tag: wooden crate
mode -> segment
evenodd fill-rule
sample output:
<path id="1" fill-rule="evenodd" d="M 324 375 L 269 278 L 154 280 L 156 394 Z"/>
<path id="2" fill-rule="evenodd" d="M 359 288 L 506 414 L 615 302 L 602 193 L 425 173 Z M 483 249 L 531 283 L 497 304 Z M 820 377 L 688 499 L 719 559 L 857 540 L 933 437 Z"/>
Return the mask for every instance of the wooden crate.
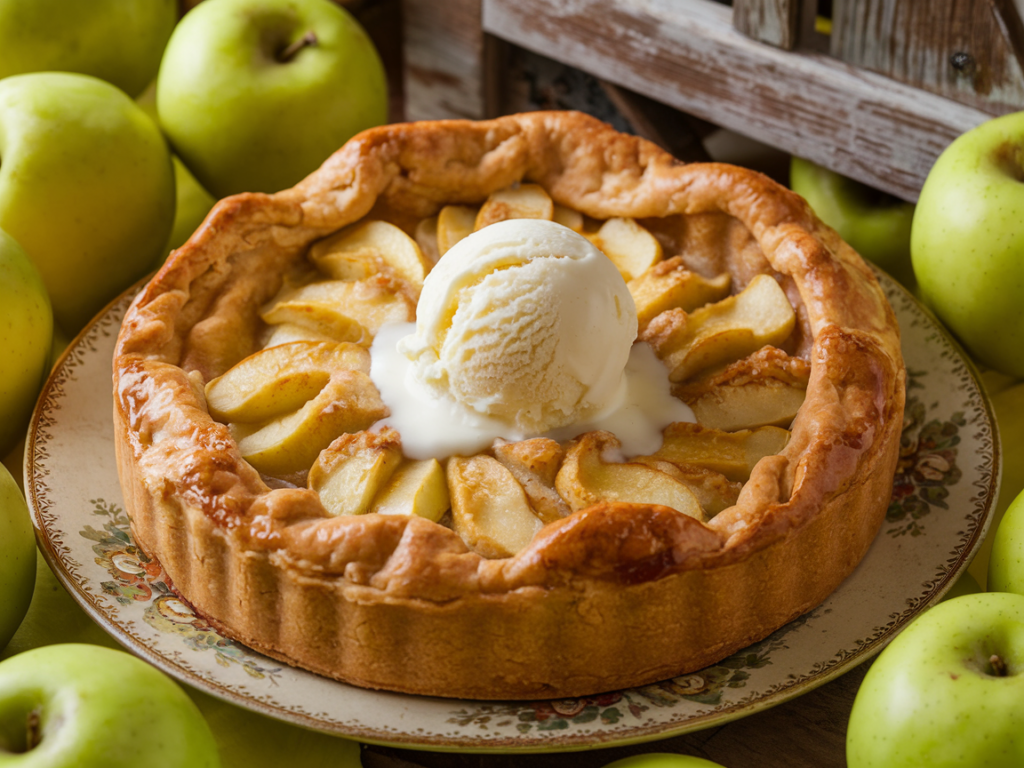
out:
<path id="1" fill-rule="evenodd" d="M 934 159 L 956 136 L 990 117 L 1024 108 L 1024 26 L 1013 0 L 833 0 L 830 34 L 823 34 L 817 0 L 734 0 L 731 6 L 712 0 L 450 0 L 442 5 L 430 0 L 403 0 L 405 114 L 408 119 L 491 116 L 500 113 L 504 46 L 513 45 L 546 56 L 690 115 L 806 158 L 908 200 L 915 200 Z"/>

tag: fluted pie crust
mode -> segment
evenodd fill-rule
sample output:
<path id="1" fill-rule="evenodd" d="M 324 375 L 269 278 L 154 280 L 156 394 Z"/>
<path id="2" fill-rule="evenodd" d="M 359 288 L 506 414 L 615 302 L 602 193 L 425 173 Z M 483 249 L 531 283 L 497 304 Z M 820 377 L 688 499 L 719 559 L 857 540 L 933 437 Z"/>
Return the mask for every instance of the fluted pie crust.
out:
<path id="1" fill-rule="evenodd" d="M 895 317 L 868 266 L 794 194 L 756 172 L 721 164 L 681 164 L 653 145 L 578 113 L 538 112 L 485 121 L 443 121 L 386 126 L 361 133 L 297 186 L 274 195 L 242 194 L 221 201 L 186 245 L 178 249 L 133 303 L 123 322 L 113 363 L 115 431 L 120 478 L 134 536 L 144 551 L 158 559 L 180 594 L 226 635 L 279 660 L 361 686 L 437 696 L 514 699 L 576 696 L 640 685 L 704 667 L 759 639 L 821 603 L 858 565 L 881 525 L 890 497 L 902 423 L 905 377 Z M 808 392 L 783 453 L 760 460 L 736 503 L 705 524 L 664 507 L 604 502 L 548 525 L 515 557 L 485 560 L 448 528 L 421 518 L 398 515 L 328 516 L 314 491 L 269 485 L 240 455 L 227 427 L 210 418 L 201 385 L 258 349 L 259 308 L 277 292 L 288 267 L 304 257 L 310 243 L 370 214 L 408 228 L 450 203 L 474 204 L 519 180 L 540 183 L 556 201 L 598 219 L 627 215 L 642 220 L 695 270 L 708 275 L 729 271 L 736 292 L 761 272 L 778 278 L 798 314 L 791 352 L 811 363 Z"/>

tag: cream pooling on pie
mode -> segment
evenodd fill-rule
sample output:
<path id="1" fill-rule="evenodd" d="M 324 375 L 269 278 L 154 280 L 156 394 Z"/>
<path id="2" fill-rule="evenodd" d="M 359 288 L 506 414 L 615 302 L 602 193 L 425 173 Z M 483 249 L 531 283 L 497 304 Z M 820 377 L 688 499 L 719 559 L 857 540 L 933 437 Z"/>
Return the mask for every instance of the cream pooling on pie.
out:
<path id="1" fill-rule="evenodd" d="M 605 429 L 618 433 L 627 453 L 652 452 L 661 444 L 661 429 L 675 421 L 694 421 L 691 409 L 670 394 L 667 370 L 646 344 L 633 345 L 637 335 L 637 308 L 623 278 L 611 261 L 587 239 L 561 224 L 537 219 L 515 219 L 496 223 L 466 237 L 445 254 L 426 279 L 417 309 L 417 322 L 382 329 L 373 346 L 371 376 L 392 412 L 387 422 L 402 434 L 405 453 L 416 458 L 471 454 L 488 447 L 495 438 L 522 439 L 543 434 L 567 440 L 586 430 Z"/>

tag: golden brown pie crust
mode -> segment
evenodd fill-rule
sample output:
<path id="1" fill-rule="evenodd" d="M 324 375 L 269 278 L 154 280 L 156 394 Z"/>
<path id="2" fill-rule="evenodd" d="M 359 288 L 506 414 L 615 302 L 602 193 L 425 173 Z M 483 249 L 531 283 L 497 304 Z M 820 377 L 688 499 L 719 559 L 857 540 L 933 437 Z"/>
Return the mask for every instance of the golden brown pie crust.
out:
<path id="1" fill-rule="evenodd" d="M 243 194 L 222 200 L 187 244 L 178 249 L 133 303 L 123 323 L 113 363 L 117 457 L 126 505 L 138 545 L 159 560 L 177 591 L 227 635 L 273 657 L 360 686 L 460 698 L 535 698 L 575 696 L 639 685 L 701 668 L 766 635 L 822 602 L 855 568 L 877 533 L 889 501 L 901 430 L 905 377 L 895 317 L 865 262 L 814 216 L 802 199 L 758 173 L 722 164 L 681 164 L 653 145 L 577 113 L 539 112 L 481 122 L 450 121 L 384 126 L 355 137 L 298 186 L 273 195 Z M 547 525 L 524 551 L 511 558 L 488 560 L 469 550 L 451 530 L 421 518 L 390 515 L 328 517 L 314 491 L 269 485 L 240 455 L 225 425 L 215 422 L 206 411 L 201 385 L 258 348 L 259 308 L 276 293 L 289 266 L 304 258 L 309 244 L 371 213 L 408 229 L 449 203 L 475 204 L 519 180 L 540 183 L 554 200 L 598 219 L 627 215 L 640 219 L 695 270 L 709 276 L 728 270 L 736 293 L 760 272 L 777 277 L 797 311 L 798 323 L 790 351 L 811 365 L 807 394 L 784 453 L 761 460 L 734 505 L 704 524 L 667 508 L 605 502 Z"/>

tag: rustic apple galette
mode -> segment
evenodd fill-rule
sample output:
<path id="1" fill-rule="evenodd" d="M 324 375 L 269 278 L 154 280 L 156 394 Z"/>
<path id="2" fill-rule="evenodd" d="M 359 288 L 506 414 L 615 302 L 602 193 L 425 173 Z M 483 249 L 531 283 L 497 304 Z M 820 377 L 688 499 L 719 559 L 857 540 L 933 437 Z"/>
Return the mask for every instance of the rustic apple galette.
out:
<path id="1" fill-rule="evenodd" d="M 298 186 L 274 195 L 246 194 L 225 198 L 136 298 L 123 323 L 113 364 L 118 463 L 136 542 L 160 562 L 178 592 L 223 633 L 275 658 L 355 685 L 439 696 L 506 699 L 574 696 L 644 684 L 701 668 L 763 637 L 822 602 L 855 569 L 879 528 L 889 501 L 902 421 L 905 375 L 894 316 L 868 266 L 795 195 L 757 173 L 723 164 L 681 164 L 654 146 L 580 114 L 540 112 L 482 122 L 452 121 L 386 126 L 358 135 Z"/>

